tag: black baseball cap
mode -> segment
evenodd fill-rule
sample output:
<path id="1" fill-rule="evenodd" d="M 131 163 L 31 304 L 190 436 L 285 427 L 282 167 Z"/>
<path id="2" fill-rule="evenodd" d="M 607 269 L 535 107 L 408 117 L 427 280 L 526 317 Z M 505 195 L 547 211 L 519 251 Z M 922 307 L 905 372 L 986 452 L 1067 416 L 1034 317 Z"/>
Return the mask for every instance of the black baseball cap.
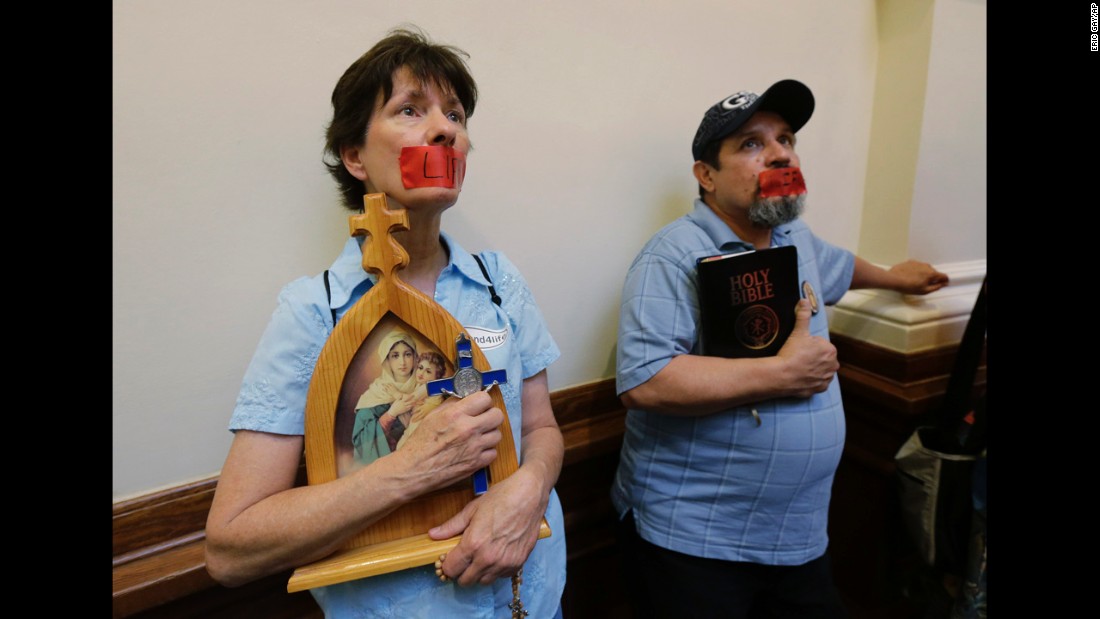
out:
<path id="1" fill-rule="evenodd" d="M 740 91 L 716 103 L 707 110 L 700 124 L 692 144 L 692 153 L 695 161 L 700 159 L 705 148 L 712 142 L 724 138 L 736 130 L 758 111 L 765 110 L 774 112 L 783 117 L 791 127 L 792 131 L 797 132 L 811 117 L 814 107 L 814 97 L 809 88 L 797 80 L 787 79 L 775 83 L 761 95 L 746 91 Z"/>

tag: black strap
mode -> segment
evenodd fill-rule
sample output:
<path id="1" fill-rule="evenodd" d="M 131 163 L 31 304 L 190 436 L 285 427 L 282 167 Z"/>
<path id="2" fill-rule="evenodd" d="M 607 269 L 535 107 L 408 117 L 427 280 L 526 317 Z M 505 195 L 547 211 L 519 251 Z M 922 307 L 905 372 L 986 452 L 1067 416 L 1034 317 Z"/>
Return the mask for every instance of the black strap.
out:
<path id="1" fill-rule="evenodd" d="M 333 326 L 335 326 L 337 320 L 336 311 L 335 309 L 331 308 L 331 295 L 329 279 L 329 271 L 325 269 L 324 274 L 324 281 L 326 293 L 326 297 L 329 303 L 333 321 Z"/>
<path id="2" fill-rule="evenodd" d="M 502 302 L 501 298 L 498 296 L 492 283 L 492 279 L 478 254 L 472 254 L 485 277 L 490 283 L 488 288 L 493 302 L 499 306 Z M 329 280 L 329 271 L 325 270 L 323 274 L 327 300 L 331 306 L 331 292 Z M 337 320 L 336 310 L 330 307 L 333 320 L 334 327 Z"/>
<path id="3" fill-rule="evenodd" d="M 982 284 L 973 310 L 966 326 L 957 354 L 952 372 L 939 413 L 938 426 L 942 431 L 951 432 L 957 431 L 965 416 L 972 411 L 982 416 L 981 426 L 984 431 L 984 394 L 981 398 L 980 406 L 976 406 L 972 396 L 975 378 L 980 361 L 983 347 L 986 337 L 986 298 L 987 278 Z"/>
<path id="4" fill-rule="evenodd" d="M 489 282 L 489 290 L 493 302 L 499 306 L 501 305 L 501 299 L 497 294 L 493 285 L 492 284 L 492 280 L 478 253 L 473 255 L 473 256 L 485 277 Z"/>

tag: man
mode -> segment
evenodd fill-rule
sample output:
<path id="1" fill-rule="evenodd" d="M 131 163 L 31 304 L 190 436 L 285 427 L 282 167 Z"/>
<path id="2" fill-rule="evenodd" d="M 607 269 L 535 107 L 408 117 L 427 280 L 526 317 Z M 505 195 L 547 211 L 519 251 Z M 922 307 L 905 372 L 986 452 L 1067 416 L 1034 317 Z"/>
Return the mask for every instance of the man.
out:
<path id="1" fill-rule="evenodd" d="M 926 294 L 947 285 L 947 276 L 922 262 L 907 261 L 885 270 L 821 240 L 800 219 L 806 195 L 801 182 L 789 182 L 785 191 L 761 180 L 781 175 L 801 180 L 795 134 L 809 120 L 815 104 L 811 91 L 800 82 L 784 79 L 762 93 L 739 92 L 713 105 L 703 116 L 692 145 L 693 171 L 700 188 L 694 211 L 665 226 L 645 246 L 630 267 L 623 289 L 617 361 L 617 390 L 628 410 L 620 463 L 611 496 L 621 520 L 620 533 L 626 571 L 640 617 L 839 617 L 845 614 L 832 583 L 827 554 L 827 516 L 833 477 L 843 449 L 845 430 L 835 347 L 829 342 L 826 313 L 816 303 L 834 304 L 849 288 L 884 288 L 910 294 Z M 734 359 L 699 355 L 699 306 L 695 279 L 697 258 L 715 254 L 788 245 L 797 247 L 801 290 L 794 330 L 775 357 Z"/>

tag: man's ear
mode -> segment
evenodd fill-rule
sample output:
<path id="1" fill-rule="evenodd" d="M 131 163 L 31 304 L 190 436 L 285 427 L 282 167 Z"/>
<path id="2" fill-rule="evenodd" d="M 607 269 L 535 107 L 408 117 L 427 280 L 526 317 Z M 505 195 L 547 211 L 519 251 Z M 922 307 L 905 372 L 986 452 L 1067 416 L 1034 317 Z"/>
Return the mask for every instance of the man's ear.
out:
<path id="1" fill-rule="evenodd" d="M 360 180 L 365 182 L 367 178 L 367 172 L 360 159 L 360 153 L 363 146 L 343 146 L 340 151 L 343 164 L 352 176 Z"/>
<path id="2" fill-rule="evenodd" d="M 699 185 L 708 193 L 713 193 L 714 189 L 714 182 L 712 176 L 714 169 L 710 165 L 698 160 L 693 165 L 693 173 Z"/>

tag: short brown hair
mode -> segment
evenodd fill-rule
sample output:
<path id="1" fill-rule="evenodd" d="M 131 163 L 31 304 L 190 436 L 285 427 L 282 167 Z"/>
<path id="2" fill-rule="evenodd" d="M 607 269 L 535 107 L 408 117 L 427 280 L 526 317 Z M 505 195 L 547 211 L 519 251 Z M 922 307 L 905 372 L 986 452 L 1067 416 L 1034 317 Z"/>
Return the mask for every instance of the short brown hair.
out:
<path id="1" fill-rule="evenodd" d="M 424 33 L 415 29 L 399 28 L 393 30 L 352 64 L 340 78 L 332 93 L 333 117 L 326 130 L 326 153 L 324 164 L 339 186 L 344 204 L 349 210 L 360 211 L 363 207 L 364 184 L 346 169 L 340 156 L 344 146 L 363 145 L 376 102 L 380 94 L 384 103 L 392 96 L 394 72 L 405 67 L 421 83 L 431 83 L 454 94 L 462 104 L 468 120 L 473 114 L 477 98 L 477 86 L 464 60 L 470 56 L 458 47 L 432 43 Z"/>

